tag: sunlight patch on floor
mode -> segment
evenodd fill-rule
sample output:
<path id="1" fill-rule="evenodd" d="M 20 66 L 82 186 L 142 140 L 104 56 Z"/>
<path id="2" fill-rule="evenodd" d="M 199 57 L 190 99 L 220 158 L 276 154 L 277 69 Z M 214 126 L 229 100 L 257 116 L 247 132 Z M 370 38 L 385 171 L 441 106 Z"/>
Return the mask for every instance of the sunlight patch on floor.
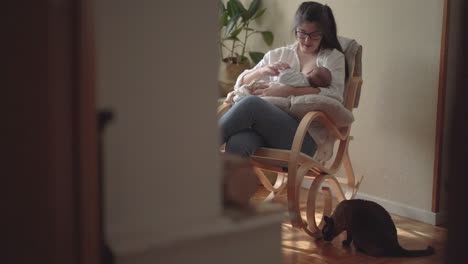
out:
<path id="1" fill-rule="evenodd" d="M 323 256 L 316 252 L 304 252 L 304 250 L 293 248 L 291 248 L 283 247 L 283 252 L 286 253 L 297 253 L 301 255 L 303 257 L 310 257 L 314 259 L 314 261 L 320 260 L 324 260 L 325 259 L 324 256 Z"/>
<path id="2" fill-rule="evenodd" d="M 397 228 L 397 232 L 398 236 L 402 236 L 412 238 L 417 238 L 417 236 L 413 233 L 414 231 L 409 232 L 403 229 L 399 228 Z"/>
<path id="3" fill-rule="evenodd" d="M 282 245 L 297 249 L 302 249 L 304 250 L 312 248 L 310 247 L 312 246 L 310 241 L 283 241 Z"/>
<path id="4" fill-rule="evenodd" d="M 432 236 L 426 233 L 418 231 L 412 231 L 412 232 L 424 237 L 431 238 Z"/>

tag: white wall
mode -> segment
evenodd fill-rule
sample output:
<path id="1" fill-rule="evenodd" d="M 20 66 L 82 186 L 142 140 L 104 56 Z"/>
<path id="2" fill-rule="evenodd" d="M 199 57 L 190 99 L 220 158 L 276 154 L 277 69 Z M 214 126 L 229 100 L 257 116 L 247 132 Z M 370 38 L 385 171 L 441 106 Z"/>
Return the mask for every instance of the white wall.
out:
<path id="1" fill-rule="evenodd" d="M 98 64 L 98 95 L 100 107 L 111 107 L 115 112 L 116 118 L 106 131 L 105 150 L 106 189 L 105 206 L 106 232 L 115 236 L 140 238 L 151 234 L 161 239 L 186 230 L 199 229 L 199 225 L 209 225 L 221 216 L 221 183 L 217 152 L 219 137 L 216 119 L 217 79 L 217 7 L 215 1 L 204 3 L 189 0 L 176 3 L 148 0 L 143 1 L 99 0 L 96 4 L 96 33 Z"/>
<path id="2" fill-rule="evenodd" d="M 342 0 L 319 1 L 326 3 L 333 9 L 337 22 L 338 34 L 354 38 L 363 45 L 363 77 L 364 81 L 360 107 L 354 111 L 356 119 L 352 132 L 355 138 L 350 147 L 351 156 L 356 173 L 366 175 L 361 187 L 361 192 L 369 195 L 426 211 L 431 210 L 438 80 L 443 4 L 443 0 Z M 291 26 L 294 13 L 301 1 L 266 0 L 261 3 L 269 10 L 258 24 L 260 29 L 273 30 L 275 35 L 274 48 L 293 41 Z M 268 49 L 262 42 L 252 43 L 252 49 Z"/>

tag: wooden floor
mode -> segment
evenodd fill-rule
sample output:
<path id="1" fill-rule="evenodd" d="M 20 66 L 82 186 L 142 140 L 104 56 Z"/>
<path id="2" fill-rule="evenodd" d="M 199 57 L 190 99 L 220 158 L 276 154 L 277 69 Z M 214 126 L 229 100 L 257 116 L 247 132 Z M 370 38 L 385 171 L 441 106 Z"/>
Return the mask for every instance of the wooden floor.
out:
<path id="1" fill-rule="evenodd" d="M 327 242 L 322 240 L 316 240 L 307 235 L 304 231 L 293 229 L 287 220 L 282 225 L 282 247 L 284 264 L 314 263 L 321 264 L 388 264 L 415 264 L 444 263 L 445 243 L 447 231 L 445 228 L 437 227 L 394 215 L 392 216 L 398 231 L 399 241 L 402 246 L 407 249 L 423 249 L 430 245 L 435 248 L 436 254 L 428 257 L 408 258 L 377 258 L 368 256 L 356 251 L 353 247 L 347 248 L 342 247 L 341 241 L 345 239 L 345 232 L 331 242 Z M 254 203 L 259 202 L 266 197 L 267 193 L 263 188 L 259 188 L 252 200 Z M 283 194 L 274 201 L 286 205 L 286 196 Z M 317 213 L 316 218 L 318 224 L 321 217 L 321 213 Z M 304 209 L 305 202 L 300 203 Z M 301 192 L 302 200 L 305 192 Z M 336 201 L 332 204 L 336 207 Z M 318 204 L 322 203 L 320 198 Z"/>

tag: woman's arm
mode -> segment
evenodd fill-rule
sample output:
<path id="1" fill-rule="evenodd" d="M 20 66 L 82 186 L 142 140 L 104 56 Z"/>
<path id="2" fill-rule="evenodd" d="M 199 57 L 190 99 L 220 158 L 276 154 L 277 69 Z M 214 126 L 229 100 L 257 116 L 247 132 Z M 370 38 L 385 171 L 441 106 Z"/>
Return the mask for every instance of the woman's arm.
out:
<path id="1" fill-rule="evenodd" d="M 292 87 L 292 88 L 289 95 L 287 96 L 291 95 L 298 96 L 312 94 L 316 94 L 320 93 L 321 90 L 319 88 L 311 87 Z"/>
<path id="2" fill-rule="evenodd" d="M 263 96 L 268 96 L 287 97 L 291 95 L 296 96 L 311 94 L 316 94 L 320 93 L 321 90 L 319 88 L 311 87 L 295 87 L 278 83 L 270 83 L 269 87 L 263 89 L 259 89 L 253 92 L 254 95 Z"/>

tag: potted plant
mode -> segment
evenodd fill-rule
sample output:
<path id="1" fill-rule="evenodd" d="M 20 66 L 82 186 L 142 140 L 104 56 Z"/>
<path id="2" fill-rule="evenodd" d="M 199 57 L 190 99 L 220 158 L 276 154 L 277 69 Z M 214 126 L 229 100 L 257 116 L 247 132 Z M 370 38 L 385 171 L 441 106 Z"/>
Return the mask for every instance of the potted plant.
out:
<path id="1" fill-rule="evenodd" d="M 265 43 L 270 47 L 273 42 L 273 33 L 270 31 L 260 31 L 252 28 L 251 23 L 264 15 L 266 8 L 260 9 L 260 0 L 253 0 L 247 8 L 238 0 L 228 0 L 225 4 L 220 0 L 220 52 L 222 60 L 220 65 L 219 74 L 219 82 L 221 95 L 225 96 L 228 92 L 232 90 L 238 75 L 243 71 L 251 67 L 251 63 L 256 64 L 263 58 L 264 53 L 256 51 L 251 51 L 247 52 L 247 46 L 248 42 L 253 35 L 260 35 Z M 250 59 L 245 56 L 248 54 Z"/>

